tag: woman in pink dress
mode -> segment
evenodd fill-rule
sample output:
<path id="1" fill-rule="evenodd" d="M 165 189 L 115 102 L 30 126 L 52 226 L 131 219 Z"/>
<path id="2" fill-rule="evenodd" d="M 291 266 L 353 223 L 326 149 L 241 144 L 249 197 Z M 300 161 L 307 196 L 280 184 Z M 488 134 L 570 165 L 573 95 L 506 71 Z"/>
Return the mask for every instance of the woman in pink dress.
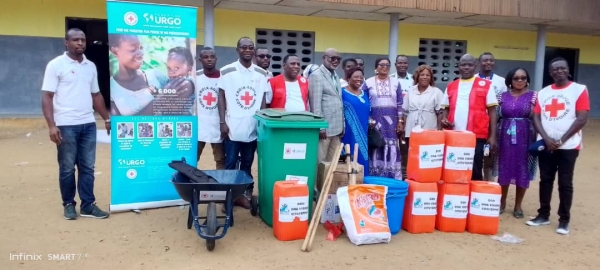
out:
<path id="1" fill-rule="evenodd" d="M 391 63 L 389 59 L 385 58 L 378 58 L 375 63 L 377 75 L 366 80 L 362 90 L 368 95 L 371 106 L 371 117 L 375 122 L 375 128 L 382 136 L 385 142 L 385 145 L 376 149 L 369 149 L 370 154 L 369 161 L 369 169 L 370 175 L 402 180 L 401 161 L 401 156 L 399 148 L 399 133 L 404 130 L 404 124 L 402 118 L 402 109 L 403 99 L 401 86 L 397 80 L 390 77 L 389 74 Z"/>

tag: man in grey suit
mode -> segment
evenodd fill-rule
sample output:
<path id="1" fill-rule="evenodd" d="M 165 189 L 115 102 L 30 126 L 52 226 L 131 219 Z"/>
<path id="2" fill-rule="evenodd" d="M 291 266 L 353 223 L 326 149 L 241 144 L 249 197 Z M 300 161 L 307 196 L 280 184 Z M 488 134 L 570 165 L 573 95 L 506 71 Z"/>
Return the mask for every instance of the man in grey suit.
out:
<path id="1" fill-rule="evenodd" d="M 328 128 L 320 131 L 319 149 L 318 156 L 319 162 L 329 162 L 340 157 L 334 157 L 336 151 L 340 146 L 345 127 L 341 92 L 340 79 L 335 71 L 340 63 L 341 58 L 337 50 L 330 48 L 324 52 L 322 65 L 309 76 L 309 102 L 311 112 L 319 116 L 323 116 L 328 123 Z"/>

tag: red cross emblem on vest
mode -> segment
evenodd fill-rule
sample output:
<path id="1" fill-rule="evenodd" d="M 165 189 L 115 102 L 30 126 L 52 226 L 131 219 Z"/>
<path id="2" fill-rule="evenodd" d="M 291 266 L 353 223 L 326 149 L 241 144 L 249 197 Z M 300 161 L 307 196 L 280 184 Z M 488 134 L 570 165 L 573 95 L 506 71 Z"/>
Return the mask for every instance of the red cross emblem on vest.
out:
<path id="1" fill-rule="evenodd" d="M 213 103 L 217 101 L 217 98 L 215 97 L 213 97 L 213 92 L 211 91 L 209 92 L 203 96 L 203 99 L 208 107 L 211 107 Z"/>
<path id="2" fill-rule="evenodd" d="M 240 98 L 243 102 L 245 106 L 249 106 L 254 98 L 250 93 L 249 91 L 246 91 Z"/>
<path id="3" fill-rule="evenodd" d="M 253 88 L 249 86 L 243 86 L 236 91 L 236 102 L 239 107 L 244 110 L 248 110 L 252 108 L 256 103 L 256 90 Z"/>
<path id="4" fill-rule="evenodd" d="M 553 97 L 551 103 L 544 106 L 544 109 L 545 111 L 550 113 L 549 117 L 553 118 L 558 117 L 559 112 L 564 111 L 566 108 L 566 106 L 564 102 L 560 103 L 558 99 Z"/>
<path id="5" fill-rule="evenodd" d="M 213 88 L 209 87 L 204 87 L 199 90 L 199 95 L 198 99 L 199 105 L 206 109 L 211 110 L 216 108 L 218 100 L 218 97 L 217 90 Z"/>

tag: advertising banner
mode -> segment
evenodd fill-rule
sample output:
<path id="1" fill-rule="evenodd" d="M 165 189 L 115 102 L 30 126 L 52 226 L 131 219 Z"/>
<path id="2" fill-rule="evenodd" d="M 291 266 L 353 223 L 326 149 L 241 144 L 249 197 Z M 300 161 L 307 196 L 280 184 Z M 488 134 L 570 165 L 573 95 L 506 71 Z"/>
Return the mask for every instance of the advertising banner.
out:
<path id="1" fill-rule="evenodd" d="M 107 1 L 107 11 L 110 69 L 111 135 L 111 194 L 110 211 L 115 212 L 186 204 L 180 198 L 170 180 L 175 171 L 167 165 L 172 161 L 185 159 L 187 163 L 196 166 L 197 141 L 197 123 L 195 93 L 195 63 L 197 20 L 197 8 L 143 3 L 115 1 Z"/>

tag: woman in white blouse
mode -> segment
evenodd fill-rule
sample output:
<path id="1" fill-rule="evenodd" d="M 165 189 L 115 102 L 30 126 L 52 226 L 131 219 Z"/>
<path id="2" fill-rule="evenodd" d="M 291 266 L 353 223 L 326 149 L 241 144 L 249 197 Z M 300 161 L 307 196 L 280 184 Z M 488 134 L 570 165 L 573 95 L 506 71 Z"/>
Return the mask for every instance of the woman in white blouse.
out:
<path id="1" fill-rule="evenodd" d="M 405 124 L 404 136 L 404 143 L 408 146 L 411 130 L 418 124 L 422 129 L 437 130 L 442 130 L 441 122 L 442 118 L 441 102 L 443 97 L 443 93 L 439 88 L 435 87 L 435 84 L 431 67 L 427 65 L 420 65 L 413 74 L 414 85 L 408 89 L 404 97 L 402 108 L 404 114 L 403 121 Z M 403 158 L 402 162 L 403 173 L 406 179 L 406 164 L 407 158 Z M 407 153 L 402 153 L 403 157 L 407 157 Z M 408 147 L 401 147 L 406 151 Z"/>

